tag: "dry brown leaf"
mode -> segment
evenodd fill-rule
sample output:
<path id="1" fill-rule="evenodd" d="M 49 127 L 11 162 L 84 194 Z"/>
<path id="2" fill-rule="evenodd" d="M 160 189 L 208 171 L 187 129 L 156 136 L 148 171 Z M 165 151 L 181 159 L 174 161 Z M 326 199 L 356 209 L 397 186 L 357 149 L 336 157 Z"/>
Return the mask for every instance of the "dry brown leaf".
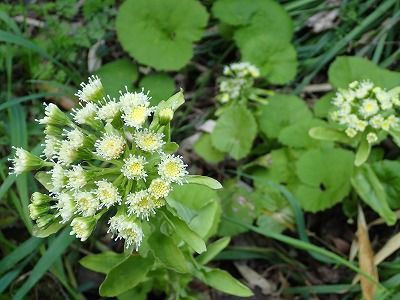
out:
<path id="1" fill-rule="evenodd" d="M 264 295 L 271 295 L 275 293 L 276 291 L 276 284 L 267 280 L 261 275 L 249 267 L 245 264 L 241 263 L 234 263 L 236 267 L 241 274 L 246 280 L 252 288 L 257 287 L 259 287 Z"/>
<path id="2" fill-rule="evenodd" d="M 358 215 L 358 228 L 357 232 L 359 247 L 359 251 L 358 255 L 359 259 L 359 264 L 362 271 L 369 275 L 377 281 L 378 281 L 378 276 L 377 269 L 374 263 L 374 254 L 371 245 L 368 232 L 368 228 L 366 223 L 364 214 L 360 206 L 359 208 Z M 369 279 L 364 276 L 360 277 L 362 291 L 364 299 L 368 300 L 372 300 L 377 288 L 376 283 Z"/>
<path id="3" fill-rule="evenodd" d="M 378 251 L 374 258 L 374 264 L 377 265 L 379 264 L 396 251 L 400 248 L 400 233 L 397 233 L 387 241 L 385 245 Z"/>

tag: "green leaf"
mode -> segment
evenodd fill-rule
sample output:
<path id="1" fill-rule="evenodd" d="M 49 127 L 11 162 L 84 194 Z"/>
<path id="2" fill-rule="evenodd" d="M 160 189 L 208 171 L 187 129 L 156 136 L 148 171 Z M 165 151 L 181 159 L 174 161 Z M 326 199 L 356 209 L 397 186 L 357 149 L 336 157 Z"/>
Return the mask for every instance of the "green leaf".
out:
<path id="1" fill-rule="evenodd" d="M 330 65 L 328 73 L 330 82 L 337 88 L 347 88 L 350 83 L 356 80 L 364 80 L 368 79 L 380 87 L 389 89 L 399 85 L 400 79 L 400 73 L 387 70 L 379 67 L 372 62 L 364 58 L 358 57 L 340 56 Z"/>
<path id="2" fill-rule="evenodd" d="M 39 239 L 35 237 L 32 237 L 17 246 L 18 247 L 9 254 L 0 260 L 0 274 L 10 269 L 17 263 L 24 258 L 35 251 L 44 241 L 43 239 Z"/>
<path id="3" fill-rule="evenodd" d="M 172 154 L 176 152 L 178 150 L 179 146 L 177 143 L 173 142 L 170 142 L 166 143 L 163 147 L 163 151 L 168 154 Z"/>
<path id="4" fill-rule="evenodd" d="M 298 65 L 296 52 L 293 46 L 288 42 L 262 35 L 259 35 L 248 40 L 240 45 L 240 49 L 242 56 L 242 60 L 250 62 L 256 65 L 260 69 L 261 75 L 265 76 L 268 80 L 270 82 L 274 84 L 284 84 L 289 82 L 295 78 L 297 71 L 297 65 Z"/>
<path id="5" fill-rule="evenodd" d="M 201 272 L 195 274 L 195 276 L 208 285 L 216 289 L 225 293 L 237 296 L 244 297 L 249 297 L 253 295 L 252 291 L 250 289 L 234 278 L 227 272 L 223 270 L 219 269 L 204 268 Z"/>
<path id="6" fill-rule="evenodd" d="M 380 181 L 384 187 L 387 195 L 387 200 L 389 204 L 392 209 L 396 209 L 400 208 L 400 161 L 384 160 L 383 161 L 379 161 L 372 164 L 373 170 L 378 177 Z"/>
<path id="7" fill-rule="evenodd" d="M 309 134 L 312 138 L 325 141 L 334 141 L 343 143 L 347 144 L 351 144 L 352 143 L 352 139 L 348 137 L 345 133 L 336 129 L 327 127 L 314 127 L 309 130 Z"/>
<path id="8" fill-rule="evenodd" d="M 201 237 L 191 229 L 190 228 L 187 224 L 187 223 L 177 217 L 176 217 L 167 211 L 165 211 L 166 217 L 169 222 L 174 228 L 177 235 L 188 244 L 188 246 L 192 248 L 195 251 L 200 254 L 206 251 L 206 247 L 205 243 Z"/>
<path id="9" fill-rule="evenodd" d="M 334 107 L 331 102 L 335 94 L 334 92 L 329 92 L 319 99 L 315 104 L 313 108 L 314 112 L 316 117 L 323 118 L 328 118 L 329 114 L 329 113 L 333 108 Z"/>
<path id="10" fill-rule="evenodd" d="M 88 269 L 92 271 L 106 274 L 112 270 L 113 268 L 126 259 L 126 255 L 117 253 L 111 251 L 107 251 L 102 253 L 98 254 L 87 255 L 87 256 L 83 258 L 79 261 L 81 265 Z"/>
<path id="11" fill-rule="evenodd" d="M 293 27 L 292 22 L 288 14 L 281 5 L 275 1 L 269 0 L 254 0 L 250 1 L 244 0 L 218 0 L 213 5 L 212 9 L 213 15 L 223 22 L 230 25 L 237 26 L 244 26 L 237 31 L 243 30 L 247 32 L 241 34 L 248 39 L 254 37 L 254 33 L 261 33 L 267 35 L 272 35 L 278 38 L 290 41 L 293 33 Z"/>
<path id="12" fill-rule="evenodd" d="M 269 138 L 278 138 L 281 130 L 300 121 L 312 118 L 312 114 L 303 100 L 295 96 L 277 94 L 269 98 L 267 105 L 262 106 L 258 118 L 260 130 Z"/>
<path id="13" fill-rule="evenodd" d="M 256 216 L 255 206 L 252 200 L 249 192 L 245 189 L 241 183 L 232 179 L 233 180 L 226 180 L 224 183 L 224 189 L 220 191 L 221 197 L 221 203 L 222 209 L 224 216 L 228 216 L 239 219 L 244 222 L 248 224 L 252 224 Z M 247 230 L 242 227 L 222 220 L 220 226 L 219 224 L 218 233 L 221 236 L 234 236 Z"/>
<path id="14" fill-rule="evenodd" d="M 106 297 L 113 297 L 119 295 L 128 290 L 138 285 L 138 284 L 146 279 L 146 275 L 152 267 L 154 263 L 154 259 L 149 257 L 145 258 L 139 256 L 135 256 L 131 255 L 119 264 L 108 273 L 104 281 L 101 285 L 99 291 L 101 296 Z"/>
<path id="15" fill-rule="evenodd" d="M 166 267 L 175 271 L 179 273 L 189 273 L 188 263 L 185 257 L 180 249 L 178 248 L 173 239 L 159 232 L 155 232 L 149 237 L 148 242 L 151 250 L 156 258 L 158 258 Z"/>
<path id="16" fill-rule="evenodd" d="M 224 249 L 227 247 L 230 241 L 230 237 L 224 237 L 222 238 L 217 240 L 209 245 L 207 251 L 196 257 L 197 262 L 203 265 L 207 264 L 209 262 L 215 257 Z"/>
<path id="17" fill-rule="evenodd" d="M 388 225 L 392 225 L 396 223 L 397 218 L 395 213 L 391 210 L 387 201 L 387 196 L 383 186 L 370 166 L 365 163 L 361 168 L 357 168 L 352 178 L 351 177 L 351 182 L 354 188 L 363 201 L 366 203 L 382 217 Z"/>
<path id="18" fill-rule="evenodd" d="M 287 127 L 280 131 L 278 139 L 281 143 L 287 146 L 297 148 L 306 148 L 317 147 L 321 145 L 321 142 L 310 137 L 309 130 L 313 127 L 318 126 L 322 126 L 326 124 L 324 121 L 317 119 L 305 119 L 307 120 L 300 121 Z"/>
<path id="19" fill-rule="evenodd" d="M 359 167 L 360 166 L 367 161 L 368 158 L 371 150 L 371 146 L 368 142 L 365 135 L 362 138 L 357 150 L 355 158 L 355 163 L 354 161 L 355 166 Z"/>
<path id="20" fill-rule="evenodd" d="M 187 183 L 189 183 L 201 185 L 206 186 L 210 188 L 215 190 L 223 188 L 222 187 L 222 185 L 216 180 L 210 177 L 197 175 L 190 175 L 186 176 Z"/>
<path id="21" fill-rule="evenodd" d="M 147 90 L 151 91 L 150 95 L 151 97 L 151 105 L 157 105 L 160 101 L 168 99 L 172 95 L 176 88 L 173 78 L 164 73 L 154 73 L 147 75 L 140 81 L 139 86 Z"/>
<path id="22" fill-rule="evenodd" d="M 174 208 L 179 216 L 186 222 L 193 231 L 203 238 L 210 236 L 215 231 L 220 218 L 221 210 L 219 204 L 219 200 L 218 195 L 215 190 L 208 188 L 207 186 L 195 184 L 185 184 L 176 186 L 167 198 L 168 204 Z"/>
<path id="23" fill-rule="evenodd" d="M 224 153 L 215 148 L 212 144 L 211 137 L 211 135 L 207 133 L 203 133 L 198 140 L 194 143 L 193 148 L 196 154 L 198 155 L 206 161 L 213 164 L 222 161 L 224 158 Z"/>
<path id="24" fill-rule="evenodd" d="M 69 234 L 70 228 L 65 228 L 54 240 L 36 264 L 30 273 L 29 277 L 19 289 L 13 297 L 13 299 L 18 300 L 24 299 L 27 294 L 31 289 L 42 277 L 53 264 L 63 253 L 66 249 L 75 239 L 75 237 Z"/>
<path id="25" fill-rule="evenodd" d="M 216 126 L 211 134 L 211 138 L 213 146 L 220 151 L 228 153 L 234 158 L 238 160 L 246 156 L 250 152 L 252 145 L 257 133 L 257 124 L 251 112 L 243 105 L 233 105 L 224 111 L 224 112 L 216 122 Z M 242 129 L 246 128 L 246 130 Z"/>
<path id="26" fill-rule="evenodd" d="M 199 40 L 203 34 L 203 28 L 207 25 L 208 17 L 207 11 L 198 1 L 192 0 L 127 0 L 120 6 L 116 21 L 116 27 L 118 38 L 125 50 L 142 64 L 146 64 L 159 70 L 178 70 L 187 64 L 193 55 L 193 47 L 192 42 Z"/>
<path id="27" fill-rule="evenodd" d="M 126 85 L 130 90 L 133 86 L 133 83 L 138 79 L 138 73 L 137 66 L 128 59 L 119 59 L 101 66 L 95 73 L 98 75 L 101 80 L 104 87 L 106 93 L 113 97 L 119 97 L 119 90 L 125 90 Z"/>
<path id="28" fill-rule="evenodd" d="M 51 175 L 44 171 L 40 171 L 35 174 L 35 178 L 49 191 L 53 189 L 52 181 L 51 179 Z"/>
<path id="29" fill-rule="evenodd" d="M 328 148 L 323 149 L 313 149 L 306 152 L 300 157 L 296 164 L 296 173 L 300 181 L 296 186 L 294 192 L 303 207 L 306 211 L 315 212 L 323 210 L 331 207 L 342 200 L 348 193 L 350 189 L 350 179 L 352 174 L 354 157 L 353 153 L 347 150 Z"/>
<path id="30" fill-rule="evenodd" d="M 59 231 L 64 225 L 56 220 L 46 228 L 44 229 L 40 228 L 36 225 L 35 224 L 32 228 L 32 235 L 39 238 L 44 238 L 49 236 Z"/>

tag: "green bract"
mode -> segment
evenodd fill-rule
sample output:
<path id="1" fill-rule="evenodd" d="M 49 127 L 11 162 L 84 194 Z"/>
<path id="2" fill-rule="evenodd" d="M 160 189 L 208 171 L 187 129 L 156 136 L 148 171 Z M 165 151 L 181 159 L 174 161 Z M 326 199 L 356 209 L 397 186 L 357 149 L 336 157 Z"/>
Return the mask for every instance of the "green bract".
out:
<path id="1" fill-rule="evenodd" d="M 137 60 L 141 63 L 145 64 L 160 70 L 177 70 L 183 67 L 190 60 L 193 55 L 193 42 L 198 40 L 202 37 L 203 29 L 207 25 L 208 15 L 205 9 L 200 3 L 195 0 L 127 0 L 121 6 L 119 10 L 116 22 L 116 26 L 118 37 L 124 49 Z"/>

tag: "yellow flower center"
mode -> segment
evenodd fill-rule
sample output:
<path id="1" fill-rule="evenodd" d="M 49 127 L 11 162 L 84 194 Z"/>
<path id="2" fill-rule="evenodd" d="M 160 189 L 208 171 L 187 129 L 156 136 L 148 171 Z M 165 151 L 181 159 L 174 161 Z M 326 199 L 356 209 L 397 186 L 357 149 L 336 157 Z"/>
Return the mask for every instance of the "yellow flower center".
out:
<path id="1" fill-rule="evenodd" d="M 131 112 L 130 113 L 130 118 L 137 123 L 141 124 L 145 122 L 147 115 L 147 108 L 144 106 L 139 106 L 134 108 L 133 108 Z"/>
<path id="2" fill-rule="evenodd" d="M 143 171 L 143 165 L 139 162 L 132 162 L 128 167 L 130 173 L 134 176 L 140 175 Z"/>
<path id="3" fill-rule="evenodd" d="M 179 165 L 174 162 L 167 162 L 165 165 L 165 174 L 169 177 L 175 177 L 179 176 L 181 169 Z"/>

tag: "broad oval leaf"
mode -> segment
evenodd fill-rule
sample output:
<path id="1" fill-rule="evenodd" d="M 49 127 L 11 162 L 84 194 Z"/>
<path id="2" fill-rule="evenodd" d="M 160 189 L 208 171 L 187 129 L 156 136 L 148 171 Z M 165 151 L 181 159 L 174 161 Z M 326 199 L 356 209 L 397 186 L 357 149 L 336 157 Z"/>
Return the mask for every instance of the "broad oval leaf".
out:
<path id="1" fill-rule="evenodd" d="M 208 245 L 207 251 L 196 257 L 196 259 L 200 264 L 204 265 L 211 261 L 214 257 L 218 255 L 221 251 L 227 247 L 230 241 L 230 237 L 224 237 Z"/>
<path id="2" fill-rule="evenodd" d="M 193 47 L 192 42 L 199 40 L 202 36 L 203 32 L 203 28 L 207 25 L 208 18 L 208 14 L 206 10 L 198 1 L 192 0 L 127 0 L 120 6 L 116 21 L 116 27 L 118 38 L 126 51 L 142 64 L 146 64 L 159 70 L 177 70 L 183 67 L 191 58 L 193 54 Z"/>
<path id="3" fill-rule="evenodd" d="M 163 234 L 158 232 L 154 232 L 148 239 L 148 243 L 155 257 L 159 259 L 166 267 L 175 271 L 179 273 L 189 273 L 188 263 L 185 257 L 180 249 L 178 248 L 173 239 Z"/>
<path id="4" fill-rule="evenodd" d="M 215 190 L 223 188 L 222 187 L 222 185 L 216 180 L 210 177 L 197 175 L 190 175 L 186 176 L 187 183 L 202 185 L 203 185 Z"/>
<path id="5" fill-rule="evenodd" d="M 131 255 L 121 263 L 119 264 L 108 273 L 105 279 L 101 285 L 99 291 L 101 296 L 108 297 L 113 297 L 119 295 L 128 290 L 134 287 L 144 280 L 148 272 L 152 267 L 154 263 L 154 259 L 149 257 L 145 258 L 140 256 L 135 256 Z"/>
<path id="6" fill-rule="evenodd" d="M 356 169 L 355 173 L 351 179 L 351 182 L 354 188 L 363 201 L 366 203 L 382 217 L 388 225 L 392 225 L 396 223 L 397 217 L 396 215 L 390 208 L 387 201 L 387 196 L 383 186 L 374 172 L 370 166 L 365 164 L 361 167 Z"/>
<path id="7" fill-rule="evenodd" d="M 348 144 L 352 143 L 352 139 L 350 138 L 343 132 L 333 128 L 317 126 L 318 127 L 314 127 L 309 130 L 309 134 L 312 138 L 325 141 L 334 141 Z"/>
<path id="8" fill-rule="evenodd" d="M 223 152 L 229 153 L 229 155 L 237 160 L 245 157 L 250 152 L 252 145 L 257 133 L 257 124 L 251 112 L 243 105 L 234 105 L 225 110 L 224 112 L 217 121 L 211 136 L 212 143 L 215 148 Z"/>
<path id="9" fill-rule="evenodd" d="M 79 261 L 81 265 L 88 269 L 92 271 L 106 274 L 111 271 L 111 270 L 125 259 L 126 259 L 126 255 L 109 251 L 108 251 L 98 254 L 87 255 Z"/>
<path id="10" fill-rule="evenodd" d="M 252 291 L 247 287 L 239 281 L 234 278 L 227 272 L 223 270 L 219 269 L 204 268 L 200 274 L 195 274 L 196 278 L 197 277 L 202 281 L 214 288 L 225 293 L 237 296 L 244 297 L 249 297 L 253 295 Z"/>
<path id="11" fill-rule="evenodd" d="M 145 89 L 151 91 L 151 101 L 150 99 L 152 105 L 157 105 L 160 101 L 168 99 L 172 95 L 175 90 L 175 82 L 171 77 L 164 73 L 153 73 L 146 76 L 140 81 L 139 86 L 140 87 Z"/>

